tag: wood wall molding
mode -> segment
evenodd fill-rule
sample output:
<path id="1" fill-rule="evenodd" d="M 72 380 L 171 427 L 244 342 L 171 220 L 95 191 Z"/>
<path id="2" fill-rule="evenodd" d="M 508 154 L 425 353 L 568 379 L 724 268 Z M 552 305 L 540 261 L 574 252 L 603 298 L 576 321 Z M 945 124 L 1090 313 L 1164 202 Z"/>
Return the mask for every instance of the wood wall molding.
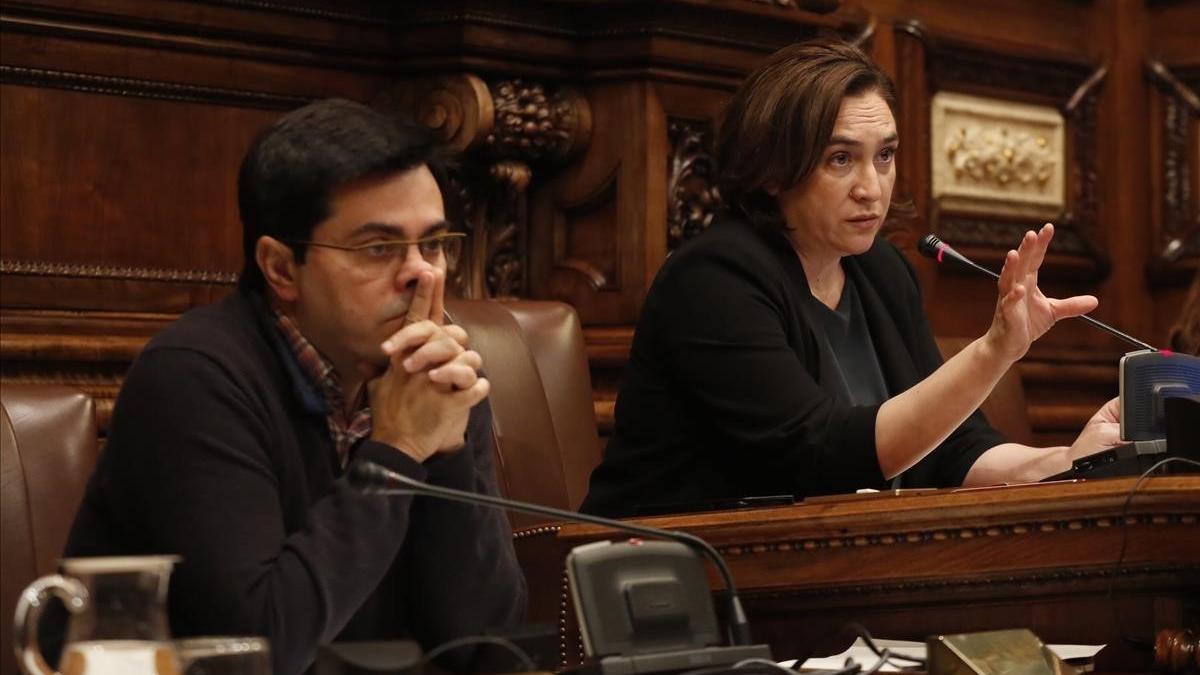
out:
<path id="1" fill-rule="evenodd" d="M 750 591 L 742 594 L 747 600 L 770 601 L 789 600 L 800 602 L 819 602 L 829 605 L 869 602 L 877 606 L 884 603 L 902 603 L 920 598 L 926 601 L 955 597 L 962 601 L 983 594 L 990 595 L 1001 594 L 1011 598 L 1044 596 L 1051 589 L 1090 587 L 1102 591 L 1111 583 L 1120 588 L 1132 582 L 1142 588 L 1157 586 L 1167 588 L 1178 585 L 1200 573 L 1200 564 L 1121 565 L 1115 577 L 1111 566 L 1046 571 L 1042 570 L 1003 573 L 970 578 L 951 578 L 872 583 L 824 588 L 791 589 L 784 591 Z"/>
<path id="2" fill-rule="evenodd" d="M 272 110 L 290 110 L 301 106 L 316 98 L 280 95 L 271 93 L 212 87 L 178 83 L 17 66 L 0 64 L 0 83 L 58 89 L 95 94 L 184 102 L 204 103 L 213 105 L 258 108 Z"/>
<path id="3" fill-rule="evenodd" d="M 238 277 L 237 273 L 214 270 L 187 270 L 181 269 L 70 263 L 51 261 L 33 261 L 0 259 L 0 275 L 13 275 L 43 277 L 59 277 L 71 279 L 98 279 L 136 281 L 154 281 L 172 283 L 194 283 L 228 285 L 236 284 Z"/>
<path id="4" fill-rule="evenodd" d="M 160 51 L 269 61 L 287 64 L 373 71 L 387 70 L 390 39 L 395 27 L 387 16 L 376 11 L 348 12 L 335 9 L 339 4 L 329 3 L 323 8 L 282 3 L 224 2 L 217 0 L 164 0 L 148 5 L 135 0 L 106 2 L 74 3 L 46 0 L 39 2 L 6 3 L 0 16 L 0 30 L 11 33 Z M 330 24 L 339 24 L 340 34 L 328 31 Z M 197 11 L 202 4 L 211 5 L 214 11 Z M 276 15 L 269 21 L 262 21 L 264 11 Z"/>

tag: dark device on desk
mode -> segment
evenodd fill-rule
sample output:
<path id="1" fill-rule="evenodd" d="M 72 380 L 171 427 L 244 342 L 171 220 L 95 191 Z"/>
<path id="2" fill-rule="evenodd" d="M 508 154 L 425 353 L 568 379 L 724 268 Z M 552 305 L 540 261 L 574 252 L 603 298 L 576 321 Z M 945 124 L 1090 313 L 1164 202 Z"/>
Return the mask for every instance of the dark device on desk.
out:
<path id="1" fill-rule="evenodd" d="M 623 675 L 627 673 L 658 673 L 687 670 L 702 666 L 729 665 L 748 658 L 770 659 L 770 652 L 764 645 L 718 646 L 722 641 L 704 569 L 693 549 L 678 542 L 633 540 L 625 543 L 597 542 L 575 547 L 567 558 L 567 572 L 586 655 L 595 661 L 592 670 L 605 675 Z"/>
<path id="2" fill-rule="evenodd" d="M 1074 460 L 1071 470 L 1047 479 L 1096 478 L 1139 475 L 1167 456 L 1186 457 L 1200 461 L 1200 358 L 1188 355 L 1156 351 L 1141 351 L 1127 354 L 1121 359 L 1120 379 L 1121 438 L 1129 443 Z M 1175 470 L 1192 471 L 1186 464 L 1179 463 Z"/>
<path id="3" fill-rule="evenodd" d="M 1144 350 L 1127 353 L 1120 361 L 1119 385 L 1121 416 L 1121 439 L 1129 442 L 1167 439 L 1167 419 L 1166 402 L 1174 398 L 1200 395 L 1200 357 L 1163 351 Z M 1194 423 L 1200 427 L 1200 418 Z"/>

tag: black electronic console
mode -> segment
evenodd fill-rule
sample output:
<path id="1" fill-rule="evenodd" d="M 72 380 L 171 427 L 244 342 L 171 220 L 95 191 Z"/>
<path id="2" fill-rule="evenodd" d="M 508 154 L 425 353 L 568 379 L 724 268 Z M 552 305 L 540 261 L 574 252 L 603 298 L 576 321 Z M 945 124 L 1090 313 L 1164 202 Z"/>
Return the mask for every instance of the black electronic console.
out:
<path id="1" fill-rule="evenodd" d="M 1163 416 L 1157 425 L 1164 438 L 1131 442 L 1077 459 L 1070 470 L 1044 479 L 1048 481 L 1084 478 L 1098 478 L 1140 475 L 1167 457 L 1183 457 L 1200 462 L 1200 395 L 1169 396 L 1162 401 Z M 1195 466 L 1181 461 L 1163 466 L 1160 473 L 1196 473 Z"/>

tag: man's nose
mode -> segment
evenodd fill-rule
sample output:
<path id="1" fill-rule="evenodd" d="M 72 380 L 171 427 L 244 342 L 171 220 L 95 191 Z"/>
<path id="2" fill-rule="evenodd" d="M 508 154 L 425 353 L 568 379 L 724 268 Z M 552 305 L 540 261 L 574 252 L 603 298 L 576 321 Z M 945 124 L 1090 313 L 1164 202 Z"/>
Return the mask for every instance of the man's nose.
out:
<path id="1" fill-rule="evenodd" d="M 414 284 L 422 271 L 433 269 L 433 265 L 426 260 L 421 254 L 418 245 L 409 243 L 400 259 L 397 271 L 397 284 L 401 289 Z"/>

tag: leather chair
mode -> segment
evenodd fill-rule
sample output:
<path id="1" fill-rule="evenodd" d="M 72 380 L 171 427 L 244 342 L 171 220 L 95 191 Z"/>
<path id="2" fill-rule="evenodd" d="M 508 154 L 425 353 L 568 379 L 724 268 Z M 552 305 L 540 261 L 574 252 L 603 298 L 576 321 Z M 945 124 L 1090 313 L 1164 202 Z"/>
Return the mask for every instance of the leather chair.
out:
<path id="1" fill-rule="evenodd" d="M 453 321 L 467 329 L 471 347 L 480 353 L 490 382 L 500 488 L 507 497 L 575 511 L 586 496 L 591 470 L 600 462 L 602 449 L 596 427 L 589 370 L 580 323 L 573 308 L 560 302 L 521 301 L 448 300 L 446 308 Z M 509 514 L 516 529 L 550 520 L 533 516 Z"/>
<path id="2" fill-rule="evenodd" d="M 999 431 L 1010 441 L 1030 445 L 1034 441 L 1023 384 L 1018 371 L 1014 366 L 1006 372 L 980 407 L 990 424 Z M 972 341 L 968 338 L 952 337 L 937 337 L 936 340 L 943 357 L 947 359 L 956 354 Z"/>
<path id="3" fill-rule="evenodd" d="M 11 620 L 20 592 L 37 577 L 55 572 L 72 522 L 97 458 L 97 433 L 92 399 L 79 391 L 60 386 L 7 384 L 0 388 L 0 542 L 3 554 L 0 558 L 0 671 L 5 675 L 17 672 L 13 651 Z"/>

